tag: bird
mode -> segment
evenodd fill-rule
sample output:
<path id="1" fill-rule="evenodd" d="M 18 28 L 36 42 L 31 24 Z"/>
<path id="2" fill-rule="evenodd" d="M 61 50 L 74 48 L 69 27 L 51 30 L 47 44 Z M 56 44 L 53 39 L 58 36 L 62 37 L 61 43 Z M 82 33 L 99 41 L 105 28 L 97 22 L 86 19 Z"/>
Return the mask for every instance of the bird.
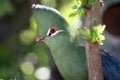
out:
<path id="1" fill-rule="evenodd" d="M 60 73 L 65 80 L 88 80 L 88 73 L 86 61 L 85 52 L 85 48 L 79 44 L 79 38 L 77 37 L 81 36 L 76 34 L 80 33 L 76 30 L 77 31 L 73 31 L 76 33 L 74 39 L 71 39 L 70 28 L 69 30 L 69 25 L 62 15 L 57 10 L 43 5 L 37 4 L 33 4 L 32 7 L 33 15 L 35 18 L 37 25 L 37 33 L 36 42 L 40 42 L 42 41 L 46 43 L 49 47 L 51 52 L 51 54 L 58 69 Z M 101 58 L 102 60 L 102 64 L 104 79 L 107 80 L 120 80 L 120 61 L 117 57 L 113 56 L 110 52 L 104 49 L 100 49 Z"/>

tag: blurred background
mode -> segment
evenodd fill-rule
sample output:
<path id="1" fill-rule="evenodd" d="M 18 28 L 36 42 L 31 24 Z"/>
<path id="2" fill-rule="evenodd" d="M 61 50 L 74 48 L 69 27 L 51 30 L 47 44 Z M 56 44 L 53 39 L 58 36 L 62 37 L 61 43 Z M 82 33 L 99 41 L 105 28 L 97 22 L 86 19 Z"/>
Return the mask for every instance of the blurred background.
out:
<path id="1" fill-rule="evenodd" d="M 79 15 L 74 17 L 69 17 L 69 13 L 73 12 L 72 6 L 77 3 L 76 2 L 75 0 L 0 0 L 0 80 L 63 80 L 63 79 L 59 73 L 50 54 L 50 50 L 49 47 L 47 47 L 45 43 L 35 43 L 36 29 L 37 25 L 31 11 L 31 4 L 36 3 L 42 4 L 48 6 L 55 8 L 61 12 L 61 13 L 72 27 L 77 26 L 81 26 L 82 28 L 83 24 L 82 21 L 84 17 L 79 17 Z M 110 51 L 119 58 L 120 58 L 120 0 L 104 0 L 105 5 L 101 13 L 100 23 L 101 21 L 101 23 L 106 25 L 106 30 L 104 33 L 106 40 L 104 41 L 104 45 L 102 46 L 101 47 Z"/>

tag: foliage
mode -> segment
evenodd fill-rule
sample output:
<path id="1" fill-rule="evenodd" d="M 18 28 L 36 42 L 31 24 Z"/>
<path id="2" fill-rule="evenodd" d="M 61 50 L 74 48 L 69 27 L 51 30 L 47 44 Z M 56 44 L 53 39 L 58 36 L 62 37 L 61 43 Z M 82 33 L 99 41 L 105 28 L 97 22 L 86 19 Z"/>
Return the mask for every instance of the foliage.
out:
<path id="1" fill-rule="evenodd" d="M 12 14 L 14 12 L 14 8 L 10 1 L 11 0 L 0 0 L 0 17 L 1 17 L 7 14 Z"/>
<path id="2" fill-rule="evenodd" d="M 78 2 L 76 3 L 81 3 L 83 7 L 84 6 L 87 4 L 91 5 L 95 5 L 97 1 L 98 0 L 75 0 Z"/>
<path id="3" fill-rule="evenodd" d="M 78 14 L 79 14 L 81 17 L 83 13 L 84 15 L 84 7 L 81 6 L 81 4 L 77 4 L 73 6 L 73 8 L 75 11 L 70 14 L 69 17 L 72 17 Z"/>
<path id="4" fill-rule="evenodd" d="M 97 26 L 89 27 L 91 28 L 85 27 L 82 29 L 78 28 L 80 29 L 78 29 L 84 39 L 91 40 L 93 43 L 97 43 L 96 42 L 102 45 L 103 43 L 102 42 L 105 38 L 102 34 L 105 28 L 105 25 L 95 25 Z"/>
<path id="5" fill-rule="evenodd" d="M 69 17 L 72 17 L 78 14 L 80 15 L 78 16 L 82 16 L 84 13 L 84 11 L 85 5 L 89 4 L 90 5 L 95 5 L 97 1 L 98 0 L 76 0 L 77 4 L 76 4 L 72 7 L 75 11 L 70 14 Z"/>
<path id="6" fill-rule="evenodd" d="M 98 26 L 94 26 L 91 28 L 84 27 L 84 29 L 78 29 L 79 31 L 82 35 L 84 39 L 88 39 L 92 41 L 94 44 L 96 42 L 102 45 L 103 44 L 102 41 L 106 38 L 102 35 L 101 35 L 105 28 L 105 25 L 101 26 L 103 25 L 96 25 Z M 77 4 L 73 6 L 73 8 L 75 11 L 68 16 L 72 17 L 78 14 L 80 15 L 78 16 L 82 16 L 85 12 L 84 11 L 85 5 L 89 4 L 90 5 L 95 5 L 97 1 L 98 0 L 76 0 Z"/>

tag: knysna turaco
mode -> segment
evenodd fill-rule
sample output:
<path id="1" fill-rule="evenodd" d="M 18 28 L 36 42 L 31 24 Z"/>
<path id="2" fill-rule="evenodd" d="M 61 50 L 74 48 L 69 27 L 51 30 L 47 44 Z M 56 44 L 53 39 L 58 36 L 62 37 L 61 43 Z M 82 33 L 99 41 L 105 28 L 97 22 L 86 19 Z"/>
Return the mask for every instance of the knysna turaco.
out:
<path id="1" fill-rule="evenodd" d="M 35 17 L 37 24 L 37 34 L 36 41 L 40 42 L 43 41 L 49 46 L 56 65 L 61 74 L 65 80 L 88 80 L 87 70 L 85 54 L 85 48 L 79 45 L 79 40 L 75 40 L 81 35 L 73 35 L 77 37 L 71 41 L 71 37 L 70 32 L 71 32 L 67 23 L 65 20 L 58 11 L 52 8 L 51 8 L 37 4 L 38 5 L 33 4 L 32 8 L 33 12 L 33 14 Z M 105 50 L 101 49 L 100 50 L 101 55 L 102 59 L 102 62 L 103 72 L 105 80 L 120 80 L 120 61 L 109 52 Z M 72 31 L 77 33 L 77 28 L 76 31 Z"/>

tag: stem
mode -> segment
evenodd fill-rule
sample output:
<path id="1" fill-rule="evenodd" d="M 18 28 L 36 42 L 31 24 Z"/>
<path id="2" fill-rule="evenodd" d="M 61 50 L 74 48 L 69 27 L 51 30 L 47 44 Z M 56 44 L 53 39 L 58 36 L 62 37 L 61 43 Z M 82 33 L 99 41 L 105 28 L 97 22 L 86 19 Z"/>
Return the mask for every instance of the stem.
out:
<path id="1" fill-rule="evenodd" d="M 85 40 L 85 47 L 86 55 L 88 70 L 89 80 L 103 80 L 102 66 L 101 57 L 99 50 L 99 45 L 97 43 L 93 43 L 89 40 Z M 93 5 L 87 5 L 91 8 L 85 10 L 86 15 L 85 20 L 85 26 L 88 27 L 99 24 L 100 14 L 101 6 L 99 2 L 99 0 L 97 0 L 97 4 L 92 6 Z"/>

